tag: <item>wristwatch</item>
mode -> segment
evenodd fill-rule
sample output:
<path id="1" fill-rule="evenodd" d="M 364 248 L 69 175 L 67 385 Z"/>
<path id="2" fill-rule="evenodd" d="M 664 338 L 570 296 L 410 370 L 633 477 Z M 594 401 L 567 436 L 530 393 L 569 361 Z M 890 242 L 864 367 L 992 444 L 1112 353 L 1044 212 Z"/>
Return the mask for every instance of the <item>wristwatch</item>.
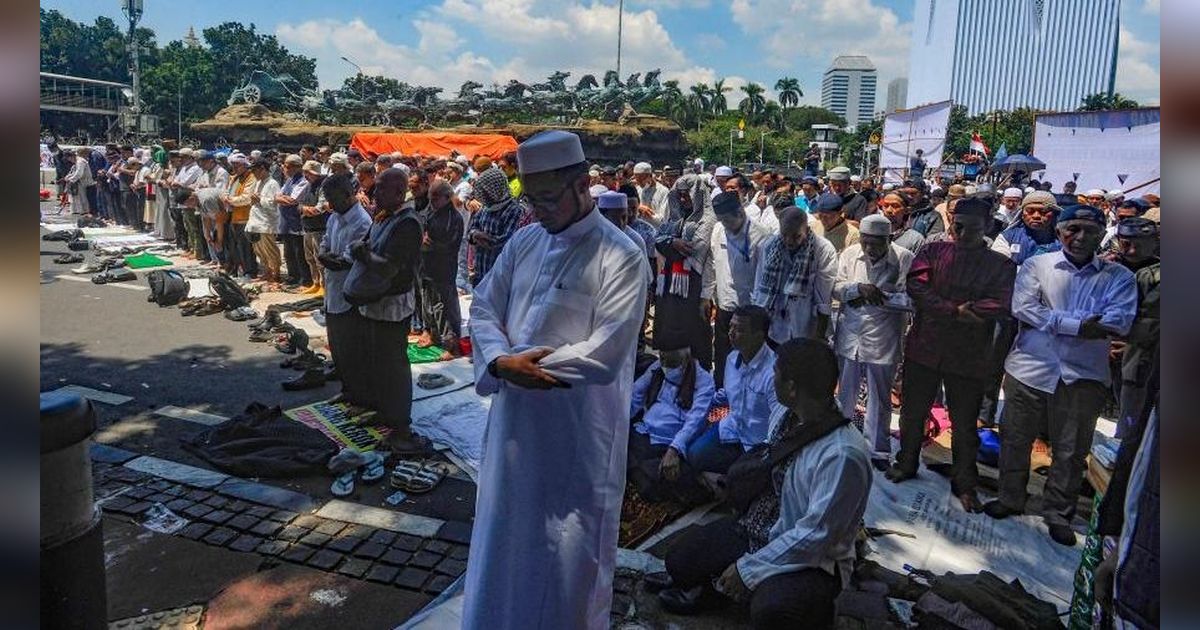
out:
<path id="1" fill-rule="evenodd" d="M 487 364 L 487 371 L 492 377 L 499 378 L 497 362 L 498 362 L 498 357 Z"/>

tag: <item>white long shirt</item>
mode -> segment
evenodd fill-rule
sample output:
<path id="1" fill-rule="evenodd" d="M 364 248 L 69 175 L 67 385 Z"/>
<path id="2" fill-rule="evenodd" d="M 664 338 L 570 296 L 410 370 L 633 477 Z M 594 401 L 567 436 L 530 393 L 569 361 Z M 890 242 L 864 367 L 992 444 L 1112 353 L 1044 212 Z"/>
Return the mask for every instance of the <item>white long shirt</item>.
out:
<path id="1" fill-rule="evenodd" d="M 889 251 L 879 261 L 872 263 L 859 243 L 847 247 L 839 257 L 838 275 L 834 287 L 834 296 L 841 304 L 835 338 L 835 351 L 840 357 L 865 363 L 890 365 L 898 360 L 901 340 L 907 320 L 907 313 L 882 306 L 863 305 L 855 307 L 846 303 L 859 297 L 858 284 L 874 284 L 891 303 L 906 302 L 905 281 L 914 256 L 912 252 L 894 244 L 889 244 Z"/>
<path id="2" fill-rule="evenodd" d="M 247 233 L 277 234 L 279 230 L 279 212 L 275 197 L 280 191 L 280 186 L 271 176 L 258 181 L 257 185 L 260 202 L 252 205 L 246 228 Z"/>
<path id="3" fill-rule="evenodd" d="M 859 431 L 848 423 L 802 448 L 787 467 L 780 491 L 780 516 L 769 531 L 767 544 L 756 552 L 743 555 L 736 563 L 739 575 L 752 591 L 768 577 L 818 567 L 832 575 L 838 567 L 843 587 L 849 584 L 855 556 L 855 541 L 859 524 L 867 504 L 872 478 L 866 441 Z M 776 403 L 772 417 L 772 426 L 781 421 L 788 410 Z"/>
<path id="4" fill-rule="evenodd" d="M 657 398 L 644 413 L 640 422 L 634 425 L 634 431 L 649 435 L 651 445 L 669 445 L 680 453 L 685 453 L 693 435 L 706 423 L 710 404 L 715 393 L 715 384 L 712 376 L 693 359 L 696 375 L 691 409 L 681 409 L 676 401 L 684 375 L 684 367 L 664 370 L 664 379 Z M 630 418 L 643 409 L 654 372 L 662 368 L 660 361 L 655 361 L 634 384 L 630 407 Z"/>
<path id="5" fill-rule="evenodd" d="M 661 183 L 652 180 L 650 184 L 644 187 L 638 186 L 637 190 L 639 198 L 639 203 L 649 206 L 653 209 L 654 213 L 653 217 L 642 217 L 653 226 L 657 228 L 669 218 L 669 189 Z"/>
<path id="6" fill-rule="evenodd" d="M 595 210 L 554 236 L 536 223 L 514 233 L 484 281 L 476 287 L 469 315 L 478 395 L 493 395 L 480 470 L 474 531 L 465 582 L 464 629 L 608 628 L 621 508 L 624 488 L 629 423 L 621 412 L 630 405 L 636 343 L 644 316 L 646 255 L 619 229 Z M 539 363 L 548 373 L 572 385 L 570 389 L 529 390 L 492 377 L 486 367 L 497 357 L 533 348 L 554 350 Z"/>
<path id="7" fill-rule="evenodd" d="M 771 235 L 767 228 L 747 218 L 739 234 L 729 236 L 723 224 L 718 223 L 714 226 L 710 240 L 714 272 L 712 278 L 714 284 L 710 292 L 721 310 L 733 312 L 738 306 L 750 304 L 750 299 L 753 292 L 757 269 L 761 262 L 762 245 Z"/>
<path id="8" fill-rule="evenodd" d="M 832 293 L 837 274 L 838 255 L 832 244 L 823 237 L 811 233 L 808 238 L 813 239 L 814 255 L 808 273 L 813 275 L 808 296 L 791 297 L 781 292 L 777 305 L 771 314 L 770 338 L 779 344 L 794 338 L 811 336 L 817 315 L 830 315 L 832 311 Z M 759 264 L 751 303 L 762 306 L 767 301 L 762 293 L 767 288 L 762 285 L 763 274 L 766 264 Z M 787 270 L 780 275 L 780 282 L 786 282 Z"/>
<path id="9" fill-rule="evenodd" d="M 762 208 L 752 201 L 744 207 L 746 213 L 752 220 L 766 228 L 772 234 L 778 234 L 780 231 L 780 225 L 773 208 L 769 206 Z"/>
<path id="10" fill-rule="evenodd" d="M 776 401 L 774 386 L 774 368 L 777 355 L 764 343 L 751 360 L 738 365 L 742 358 L 741 352 L 736 350 L 730 353 L 726 362 L 724 387 L 729 403 L 729 414 L 719 422 L 718 433 L 722 443 L 740 443 L 747 450 L 766 441 L 773 405 Z"/>
<path id="11" fill-rule="evenodd" d="M 1116 335 L 1126 335 L 1136 315 L 1138 294 L 1133 273 L 1120 264 L 1095 258 L 1080 269 L 1070 262 L 1062 251 L 1033 256 L 1018 268 L 1013 292 L 1012 313 L 1022 324 L 1005 365 L 1005 372 L 1027 386 L 1051 394 L 1055 392 L 1060 379 L 1068 385 L 1085 378 L 1108 385 L 1110 381 L 1108 358 L 1109 343 L 1108 339 L 1085 339 L 1078 336 L 1081 322 L 1099 314 L 1101 326 Z"/>

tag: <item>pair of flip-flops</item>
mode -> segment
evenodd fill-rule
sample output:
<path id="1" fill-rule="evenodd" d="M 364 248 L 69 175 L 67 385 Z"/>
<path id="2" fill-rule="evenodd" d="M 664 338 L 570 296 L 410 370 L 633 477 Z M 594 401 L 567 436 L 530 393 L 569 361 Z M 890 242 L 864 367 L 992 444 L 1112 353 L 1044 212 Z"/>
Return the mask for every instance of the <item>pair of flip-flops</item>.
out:
<path id="1" fill-rule="evenodd" d="M 329 469 L 338 475 L 332 484 L 330 489 L 333 496 L 340 498 L 350 496 L 354 492 L 357 481 L 361 480 L 363 484 L 371 485 L 379 482 L 386 474 L 383 455 L 376 452 L 359 453 L 349 449 L 343 449 L 329 461 Z"/>
<path id="2" fill-rule="evenodd" d="M 433 490 L 449 473 L 448 467 L 442 462 L 430 460 L 419 461 L 401 460 L 394 469 L 391 476 L 391 486 L 411 494 L 422 494 Z"/>

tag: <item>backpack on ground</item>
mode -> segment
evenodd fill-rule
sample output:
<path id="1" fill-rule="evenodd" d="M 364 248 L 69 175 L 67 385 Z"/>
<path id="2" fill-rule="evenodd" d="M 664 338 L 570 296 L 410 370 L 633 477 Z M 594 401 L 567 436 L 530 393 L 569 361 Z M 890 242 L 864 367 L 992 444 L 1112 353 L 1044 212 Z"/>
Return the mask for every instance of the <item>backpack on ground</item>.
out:
<path id="1" fill-rule="evenodd" d="M 148 273 L 147 280 L 151 293 L 147 300 L 155 303 L 162 307 L 175 305 L 187 297 L 189 290 L 189 282 L 179 272 L 172 270 L 156 270 Z"/>
<path id="2" fill-rule="evenodd" d="M 249 305 L 249 299 L 245 292 L 237 282 L 223 271 L 210 277 L 209 282 L 210 289 L 219 297 L 225 310 L 237 309 Z"/>

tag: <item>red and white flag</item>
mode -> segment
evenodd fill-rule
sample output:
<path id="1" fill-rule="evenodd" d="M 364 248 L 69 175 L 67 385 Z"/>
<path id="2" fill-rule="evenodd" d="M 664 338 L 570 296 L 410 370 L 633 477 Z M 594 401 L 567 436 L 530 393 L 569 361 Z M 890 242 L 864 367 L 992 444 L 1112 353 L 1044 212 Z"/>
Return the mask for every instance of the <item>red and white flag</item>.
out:
<path id="1" fill-rule="evenodd" d="M 985 155 L 985 156 L 989 154 L 989 150 L 978 133 L 974 132 L 971 139 L 970 148 L 971 151 L 979 152 Z"/>

